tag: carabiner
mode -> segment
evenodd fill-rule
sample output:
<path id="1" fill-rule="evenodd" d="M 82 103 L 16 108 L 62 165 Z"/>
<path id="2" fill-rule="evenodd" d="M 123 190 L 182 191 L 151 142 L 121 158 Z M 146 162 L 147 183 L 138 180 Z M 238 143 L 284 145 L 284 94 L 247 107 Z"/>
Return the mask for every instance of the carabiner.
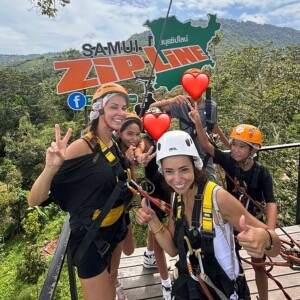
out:
<path id="1" fill-rule="evenodd" d="M 153 194 L 155 190 L 155 186 L 150 180 L 145 177 L 143 177 L 140 182 L 141 185 L 143 181 L 146 183 L 146 187 L 147 187 L 146 191 L 149 195 Z M 150 190 L 149 188 L 150 186 Z"/>

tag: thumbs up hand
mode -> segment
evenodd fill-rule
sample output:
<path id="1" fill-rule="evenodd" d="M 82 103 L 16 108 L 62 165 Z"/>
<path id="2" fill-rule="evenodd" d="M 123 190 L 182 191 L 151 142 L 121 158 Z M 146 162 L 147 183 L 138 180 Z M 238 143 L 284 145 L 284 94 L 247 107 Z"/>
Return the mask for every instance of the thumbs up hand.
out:
<path id="1" fill-rule="evenodd" d="M 141 208 L 138 209 L 136 213 L 136 222 L 141 225 L 147 223 L 155 217 L 156 215 L 153 209 L 147 205 L 147 202 L 145 198 L 143 198 L 141 202 Z"/>
<path id="2" fill-rule="evenodd" d="M 243 214 L 240 218 L 239 223 L 241 230 L 241 232 L 237 235 L 237 239 L 239 243 L 247 252 L 251 257 L 260 258 L 264 256 L 264 253 L 265 249 L 268 239 L 268 234 L 265 229 L 261 228 L 253 227 L 249 225 L 247 225 L 244 215 Z"/>

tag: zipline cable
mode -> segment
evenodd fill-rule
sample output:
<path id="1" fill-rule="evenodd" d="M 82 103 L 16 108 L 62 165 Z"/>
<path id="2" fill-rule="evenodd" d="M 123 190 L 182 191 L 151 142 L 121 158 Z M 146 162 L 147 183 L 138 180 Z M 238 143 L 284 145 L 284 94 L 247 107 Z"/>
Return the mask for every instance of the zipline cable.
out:
<path id="1" fill-rule="evenodd" d="M 154 70 L 158 56 L 159 51 L 160 49 L 160 45 L 165 29 L 166 25 L 169 15 L 172 3 L 172 0 L 170 0 L 168 9 L 165 20 L 164 21 L 160 36 L 157 47 L 157 49 L 154 61 L 152 67 L 150 76 L 145 88 L 145 94 L 143 100 L 141 104 L 141 109 L 139 115 L 139 117 L 142 117 L 143 110 L 145 105 L 145 101 L 148 93 L 149 87 L 151 84 L 151 80 L 153 76 Z"/>

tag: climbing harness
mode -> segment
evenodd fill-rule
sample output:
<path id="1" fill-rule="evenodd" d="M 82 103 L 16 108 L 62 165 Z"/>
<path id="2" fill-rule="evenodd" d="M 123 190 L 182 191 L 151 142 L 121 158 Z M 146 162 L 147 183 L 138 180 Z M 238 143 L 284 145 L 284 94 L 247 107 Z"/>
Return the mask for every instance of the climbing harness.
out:
<path id="1" fill-rule="evenodd" d="M 101 151 L 113 169 L 116 175 L 117 183 L 112 193 L 101 210 L 96 210 L 93 215 L 93 218 L 84 218 L 81 220 L 84 226 L 87 231 L 78 248 L 75 254 L 74 259 L 77 264 L 79 263 L 87 250 L 90 246 L 93 241 L 96 244 L 98 251 L 102 258 L 106 257 L 107 254 L 110 247 L 110 244 L 102 238 L 99 233 L 99 227 L 102 227 L 112 225 L 121 215 L 124 209 L 124 204 L 120 207 L 113 208 L 116 201 L 119 197 L 128 179 L 129 170 L 125 171 L 122 166 L 118 157 L 113 154 L 98 136 L 97 138 L 97 144 L 95 147 L 98 153 Z M 92 133 L 90 132 L 82 138 L 89 144 L 86 138 L 92 139 Z"/>
<path id="2" fill-rule="evenodd" d="M 249 291 L 245 285 L 243 289 L 241 286 L 246 283 L 245 278 L 241 281 L 240 275 L 236 278 L 242 282 L 238 284 L 237 280 L 231 281 L 219 264 L 215 257 L 213 241 L 215 237 L 215 231 L 213 225 L 213 194 L 217 184 L 213 182 L 208 182 L 204 188 L 200 188 L 196 196 L 192 213 L 191 228 L 187 229 L 185 224 L 184 203 L 180 195 L 175 196 L 173 212 L 175 225 L 175 234 L 179 256 L 179 260 L 177 264 L 180 274 L 173 287 L 175 296 L 180 295 L 178 299 L 188 299 L 182 296 L 180 291 L 183 285 L 187 285 L 189 292 L 188 296 L 183 295 L 189 299 L 237 299 L 239 287 L 242 291 L 242 296 Z M 234 246 L 229 250 L 234 252 Z M 232 257 L 234 261 L 234 255 L 232 252 Z M 187 274 L 192 280 L 188 279 Z M 235 244 L 232 238 L 232 244 Z"/>

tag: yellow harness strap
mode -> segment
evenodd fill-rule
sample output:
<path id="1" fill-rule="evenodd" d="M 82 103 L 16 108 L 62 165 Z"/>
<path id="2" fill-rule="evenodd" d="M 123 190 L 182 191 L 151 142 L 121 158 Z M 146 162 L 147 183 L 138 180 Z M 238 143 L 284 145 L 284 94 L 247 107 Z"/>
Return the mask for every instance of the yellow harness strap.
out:
<path id="1" fill-rule="evenodd" d="M 101 150 L 104 154 L 108 161 L 111 163 L 115 160 L 116 160 L 116 159 L 115 155 L 111 152 L 103 141 L 97 136 L 97 141 L 100 146 Z M 89 138 L 90 140 L 92 137 L 92 133 L 90 132 L 88 132 L 85 136 Z"/>
<path id="2" fill-rule="evenodd" d="M 182 210 L 181 196 L 179 195 L 177 195 L 177 219 L 180 219 L 181 218 Z"/>
<path id="3" fill-rule="evenodd" d="M 100 146 L 101 150 L 109 162 L 113 164 L 117 159 L 114 154 L 110 151 L 104 142 L 98 137 L 97 136 L 97 141 Z M 130 182 L 131 180 L 131 172 L 130 168 L 127 168 L 126 172 L 127 176 L 127 181 Z M 85 136 L 89 138 L 90 140 L 92 137 L 92 133 L 90 132 L 88 132 Z M 117 181 L 119 180 L 117 177 Z M 113 143 L 115 143 L 114 140 Z"/>
<path id="4" fill-rule="evenodd" d="M 214 188 L 218 185 L 214 182 L 210 181 L 206 184 L 203 195 L 202 210 L 202 230 L 207 233 L 213 233 L 213 192 Z"/>
<path id="5" fill-rule="evenodd" d="M 105 227 L 110 226 L 116 222 L 120 217 L 124 209 L 124 205 L 122 205 L 111 209 L 107 216 L 104 219 L 101 225 L 101 227 Z M 94 211 L 92 219 L 95 220 L 98 216 L 100 214 L 101 210 L 98 209 Z"/>
<path id="6" fill-rule="evenodd" d="M 119 206 L 111 209 L 102 222 L 101 227 L 105 227 L 109 226 L 113 224 L 119 219 L 121 215 L 124 210 L 124 204 Z M 112 163 L 117 160 L 116 156 L 111 152 L 103 141 L 98 137 L 97 136 L 97 141 L 100 146 L 101 150 L 109 162 Z M 101 211 L 101 210 L 98 209 L 94 211 L 92 218 L 94 220 L 97 218 Z M 89 138 L 90 140 L 92 137 L 92 133 L 88 132 L 85 136 Z M 130 170 L 127 170 L 128 179 L 132 179 L 131 178 Z M 117 180 L 118 182 L 118 177 Z"/>

